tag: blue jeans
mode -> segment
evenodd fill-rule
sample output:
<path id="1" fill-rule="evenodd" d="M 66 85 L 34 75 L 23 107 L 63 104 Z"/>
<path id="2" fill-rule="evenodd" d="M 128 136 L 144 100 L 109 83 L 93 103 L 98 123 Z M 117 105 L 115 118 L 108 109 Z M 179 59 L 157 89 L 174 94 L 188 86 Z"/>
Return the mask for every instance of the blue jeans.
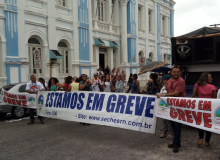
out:
<path id="1" fill-rule="evenodd" d="M 173 145 L 180 145 L 181 143 L 181 132 L 182 124 L 180 123 L 171 121 L 171 124 L 173 128 L 174 136 L 173 141 Z"/>
<path id="2" fill-rule="evenodd" d="M 29 110 L 30 118 L 31 120 L 35 120 L 34 115 L 34 109 L 27 109 Z M 38 115 L 39 120 L 45 119 L 43 117 L 39 116 Z"/>
<path id="3" fill-rule="evenodd" d="M 149 92 L 150 95 L 155 95 L 157 93 L 157 89 L 150 89 Z"/>

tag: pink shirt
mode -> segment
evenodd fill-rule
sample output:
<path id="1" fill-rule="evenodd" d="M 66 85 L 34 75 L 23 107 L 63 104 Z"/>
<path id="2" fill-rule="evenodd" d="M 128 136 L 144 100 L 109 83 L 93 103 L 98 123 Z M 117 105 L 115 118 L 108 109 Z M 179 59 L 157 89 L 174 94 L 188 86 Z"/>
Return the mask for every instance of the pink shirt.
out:
<path id="1" fill-rule="evenodd" d="M 215 90 L 217 90 L 215 86 L 210 84 L 205 84 L 207 85 L 199 86 L 198 89 L 198 98 L 214 98 L 212 96 L 212 92 Z M 197 88 L 197 83 L 193 86 Z"/>
<path id="2" fill-rule="evenodd" d="M 66 90 L 69 88 L 70 84 L 68 84 L 64 83 L 64 86 Z"/>
<path id="3" fill-rule="evenodd" d="M 179 97 L 186 97 L 186 91 L 185 82 L 183 78 L 182 80 L 181 76 L 179 79 L 175 80 L 174 81 L 171 77 L 170 81 L 169 79 L 166 86 L 167 93 L 172 93 L 176 91 L 179 91 L 180 93 Z"/>

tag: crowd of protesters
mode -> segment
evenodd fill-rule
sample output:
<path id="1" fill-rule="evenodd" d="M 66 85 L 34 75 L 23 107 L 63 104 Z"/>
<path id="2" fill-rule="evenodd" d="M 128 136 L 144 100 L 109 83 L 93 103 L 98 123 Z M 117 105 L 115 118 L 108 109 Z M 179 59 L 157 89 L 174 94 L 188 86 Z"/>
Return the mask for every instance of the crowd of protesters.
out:
<path id="1" fill-rule="evenodd" d="M 94 76 L 90 79 L 87 74 L 83 74 L 79 77 L 73 77 L 69 76 L 64 78 L 64 82 L 60 83 L 58 79 L 54 77 L 50 78 L 47 85 L 43 78 L 39 78 L 37 83 L 35 75 L 30 76 L 31 81 L 27 85 L 26 89 L 28 93 L 32 94 L 36 94 L 40 91 L 82 91 L 105 92 L 110 92 L 125 93 L 125 76 L 123 72 L 118 68 L 117 69 L 113 68 L 111 72 L 107 65 L 105 71 L 101 68 L 97 69 L 97 72 L 92 75 Z M 186 97 L 186 91 L 185 80 L 181 76 L 181 70 L 177 67 L 173 67 L 170 73 L 163 71 L 162 74 L 150 73 L 150 79 L 147 84 L 147 94 L 154 95 L 158 98 L 163 97 Z M 220 98 L 220 89 L 217 94 L 215 85 L 211 85 L 212 81 L 212 76 L 208 73 L 203 73 L 195 85 L 193 90 L 192 97 L 203 98 Z M 162 133 L 160 134 L 160 138 L 173 138 L 173 143 L 168 145 L 168 148 L 172 148 L 174 152 L 178 152 L 179 147 L 181 147 L 181 132 L 182 124 L 180 123 L 167 120 L 163 120 L 163 126 L 161 129 Z M 127 93 L 138 94 L 140 93 L 140 85 L 137 74 L 130 74 L 127 85 L 129 86 Z M 200 129 L 199 130 L 199 139 L 196 145 L 201 146 L 203 143 L 204 135 L 205 131 Z M 211 132 L 206 131 L 205 140 L 205 146 L 208 147 L 210 146 Z M 29 109 L 30 115 L 30 122 L 27 124 L 34 124 L 34 116 L 33 109 Z M 44 123 L 44 118 L 39 116 L 40 123 Z M 83 123 L 81 124 L 87 125 L 91 125 Z"/>

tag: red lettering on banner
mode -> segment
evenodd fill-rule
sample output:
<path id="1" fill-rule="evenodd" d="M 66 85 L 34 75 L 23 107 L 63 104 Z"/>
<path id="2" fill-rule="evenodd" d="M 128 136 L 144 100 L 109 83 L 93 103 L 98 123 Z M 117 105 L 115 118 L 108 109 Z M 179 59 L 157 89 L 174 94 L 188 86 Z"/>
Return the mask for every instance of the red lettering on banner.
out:
<path id="1" fill-rule="evenodd" d="M 180 104 L 180 106 L 186 108 L 186 99 L 181 99 Z"/>
<path id="2" fill-rule="evenodd" d="M 192 107 L 190 108 L 195 109 L 196 105 L 195 107 L 196 100 L 193 100 L 192 103 Z"/>
<path id="3" fill-rule="evenodd" d="M 3 100 L 6 104 L 7 102 L 7 98 L 5 97 L 3 97 Z"/>
<path id="4" fill-rule="evenodd" d="M 212 123 L 211 118 L 211 114 L 209 113 L 203 113 L 204 121 L 204 127 L 211 128 L 212 128 L 212 126 L 211 121 Z"/>
<path id="5" fill-rule="evenodd" d="M 195 111 L 192 111 L 193 116 L 196 121 L 196 124 L 198 125 L 202 124 L 201 123 L 202 112 L 198 112 L 197 114 L 196 113 Z M 198 115 L 198 116 L 196 115 L 199 114 Z"/>
<path id="6" fill-rule="evenodd" d="M 203 107 L 203 101 L 199 101 L 199 105 L 198 108 L 199 110 L 203 110 L 202 105 Z"/>
<path id="7" fill-rule="evenodd" d="M 167 104 L 170 105 L 170 98 L 167 98 Z"/>
<path id="8" fill-rule="evenodd" d="M 170 102 L 171 107 L 173 104 L 172 100 L 173 102 L 173 97 L 172 99 L 171 97 Z"/>
<path id="9" fill-rule="evenodd" d="M 21 100 L 16 100 L 17 105 L 20 106 L 21 106 Z"/>
<path id="10" fill-rule="evenodd" d="M 4 91 L 4 95 L 7 96 L 8 95 L 6 91 Z"/>
<path id="11" fill-rule="evenodd" d="M 203 110 L 207 111 L 211 111 L 211 101 L 207 101 L 209 102 L 205 101 L 204 103 Z"/>
<path id="12" fill-rule="evenodd" d="M 7 102 L 10 104 L 12 104 L 11 99 L 9 98 L 7 98 Z"/>
<path id="13" fill-rule="evenodd" d="M 12 99 L 12 104 L 17 105 L 17 104 L 15 99 Z"/>
<path id="14" fill-rule="evenodd" d="M 178 99 L 174 98 L 173 101 L 174 102 L 174 106 L 176 106 L 176 100 Z"/>
<path id="15" fill-rule="evenodd" d="M 176 108 L 170 107 L 170 116 L 174 119 L 176 119 L 178 116 L 178 114 L 175 109 Z"/>
<path id="16" fill-rule="evenodd" d="M 188 110 L 185 110 L 186 115 L 187 119 L 187 122 L 192 123 L 193 123 L 192 116 L 191 112 L 192 114 L 192 112 Z"/>
<path id="17" fill-rule="evenodd" d="M 177 119 L 181 120 L 186 121 L 185 116 L 185 114 L 183 110 L 179 109 L 177 109 L 177 110 L 179 114 L 179 118 Z"/>
<path id="18" fill-rule="evenodd" d="M 26 96 L 22 95 L 19 95 L 19 99 L 26 99 Z"/>
<path id="19" fill-rule="evenodd" d="M 27 106 L 27 102 L 28 101 L 24 100 L 22 101 L 22 105 L 26 107 Z"/>
<path id="20" fill-rule="evenodd" d="M 176 107 L 177 106 L 181 107 L 180 104 L 179 100 L 180 102 L 180 99 L 177 99 L 176 103 Z"/>
<path id="21" fill-rule="evenodd" d="M 188 100 L 186 104 L 187 108 L 191 108 L 191 100 Z"/>

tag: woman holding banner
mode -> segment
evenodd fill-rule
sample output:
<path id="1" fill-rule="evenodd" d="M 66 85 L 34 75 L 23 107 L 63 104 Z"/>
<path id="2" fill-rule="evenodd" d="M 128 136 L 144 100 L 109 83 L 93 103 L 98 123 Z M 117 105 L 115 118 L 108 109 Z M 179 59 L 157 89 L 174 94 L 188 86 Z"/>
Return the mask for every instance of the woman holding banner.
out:
<path id="1" fill-rule="evenodd" d="M 197 82 L 194 86 L 194 88 L 193 92 L 192 97 L 205 98 L 217 98 L 216 87 L 213 85 L 211 85 L 212 81 L 212 77 L 211 74 L 207 73 L 202 73 L 202 74 Z M 198 130 L 199 134 L 199 141 L 197 142 L 197 146 L 201 146 L 203 143 L 204 134 L 204 130 L 200 129 Z M 211 132 L 207 131 L 206 130 L 205 145 L 207 147 L 211 146 L 210 145 Z"/>

